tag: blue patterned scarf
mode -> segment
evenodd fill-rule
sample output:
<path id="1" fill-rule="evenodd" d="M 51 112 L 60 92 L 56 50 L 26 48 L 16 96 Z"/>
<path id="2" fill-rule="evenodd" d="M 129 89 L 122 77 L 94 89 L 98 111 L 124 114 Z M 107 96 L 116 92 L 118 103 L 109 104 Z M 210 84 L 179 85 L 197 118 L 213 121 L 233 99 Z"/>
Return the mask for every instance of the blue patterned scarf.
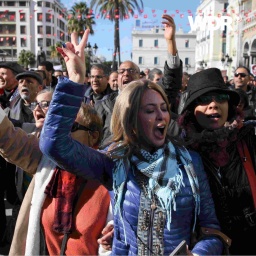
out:
<path id="1" fill-rule="evenodd" d="M 176 160 L 180 159 L 187 173 L 193 193 L 195 201 L 195 219 L 199 212 L 199 207 L 200 201 L 198 180 L 193 168 L 191 156 L 187 150 L 183 147 L 176 147 L 170 142 L 162 148 L 158 149 L 155 153 L 151 154 L 144 150 L 139 151 L 144 160 L 139 159 L 136 155 L 132 155 L 130 162 L 125 158 L 117 161 L 114 173 L 114 188 L 116 200 L 115 209 L 115 214 L 119 214 L 120 220 L 122 220 L 121 211 L 121 202 L 122 200 L 124 187 L 126 182 L 129 170 L 131 169 L 130 164 L 135 167 L 139 171 L 149 178 L 147 188 L 150 199 L 153 194 L 158 198 L 162 208 L 166 210 L 167 214 L 167 229 L 170 230 L 170 226 L 172 219 L 171 212 L 176 210 L 176 205 L 175 196 L 179 193 L 181 186 L 184 186 L 183 179 L 183 174 Z"/>

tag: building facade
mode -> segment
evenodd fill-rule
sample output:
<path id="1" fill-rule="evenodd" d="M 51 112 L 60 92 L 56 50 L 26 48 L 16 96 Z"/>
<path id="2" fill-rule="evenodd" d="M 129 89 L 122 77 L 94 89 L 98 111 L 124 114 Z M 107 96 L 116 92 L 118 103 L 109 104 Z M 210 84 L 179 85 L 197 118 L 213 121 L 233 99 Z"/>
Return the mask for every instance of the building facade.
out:
<path id="1" fill-rule="evenodd" d="M 156 68 L 163 70 L 167 55 L 167 46 L 166 41 L 164 37 L 164 32 L 163 28 L 158 27 L 154 27 L 146 30 L 133 30 L 132 35 L 132 61 L 138 65 L 142 71 L 147 68 L 151 69 Z M 195 69 L 195 50 L 196 37 L 195 33 L 184 33 L 181 29 L 176 32 L 176 40 L 177 46 L 179 53 L 180 58 L 183 62 L 183 71 L 190 73 L 194 73 Z"/>
<path id="2" fill-rule="evenodd" d="M 12 61 L 17 61 L 19 54 L 22 50 L 30 51 L 35 54 L 36 58 L 40 51 L 44 51 L 47 59 L 54 62 L 55 60 L 50 59 L 50 46 L 54 46 L 58 42 L 63 42 L 68 40 L 67 26 L 68 14 L 66 9 L 62 3 L 58 0 L 37 1 L 25 0 L 18 0 L 14 1 L 0 1 L 0 60 Z"/>
<path id="3" fill-rule="evenodd" d="M 243 65 L 251 69 L 252 64 L 256 64 L 256 0 L 202 0 L 199 6 L 198 5 L 196 16 L 203 17 L 203 24 L 207 23 L 208 18 L 214 17 L 213 22 L 220 20 L 222 22 L 219 28 L 213 29 L 213 24 L 212 25 L 208 19 L 209 24 L 200 28 L 196 28 L 196 64 L 198 68 L 216 67 L 222 70 L 222 73 L 232 77 L 235 70 L 239 65 Z M 229 23 L 225 22 L 228 20 L 230 21 Z"/>

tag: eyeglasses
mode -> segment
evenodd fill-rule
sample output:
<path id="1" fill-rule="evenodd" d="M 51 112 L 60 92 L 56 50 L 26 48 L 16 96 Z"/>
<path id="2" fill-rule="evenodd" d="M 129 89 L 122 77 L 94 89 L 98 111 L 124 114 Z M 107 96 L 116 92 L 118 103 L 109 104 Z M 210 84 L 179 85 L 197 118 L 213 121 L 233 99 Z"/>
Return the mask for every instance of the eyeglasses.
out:
<path id="1" fill-rule="evenodd" d="M 71 129 L 71 132 L 74 132 L 78 130 L 90 131 L 93 132 L 93 130 L 85 126 L 78 124 L 80 123 L 75 122 L 74 123 Z"/>
<path id="2" fill-rule="evenodd" d="M 245 74 L 246 73 L 235 73 L 234 76 L 236 77 L 241 76 L 243 78 L 249 75 Z"/>
<path id="3" fill-rule="evenodd" d="M 40 102 L 32 102 L 30 106 L 30 109 L 33 110 L 38 106 L 42 109 L 45 109 L 49 107 L 50 103 L 50 101 L 42 101 Z"/>
<path id="4" fill-rule="evenodd" d="M 117 72 L 119 74 L 124 74 L 125 72 L 126 71 L 131 74 L 134 74 L 139 72 L 135 69 L 131 68 L 128 69 L 118 69 Z"/>
<path id="5" fill-rule="evenodd" d="M 210 104 L 213 100 L 219 103 L 222 103 L 229 100 L 230 98 L 228 94 L 220 94 L 216 95 L 203 95 L 199 97 L 196 101 L 197 104 L 200 105 L 205 105 Z"/>
<path id="6" fill-rule="evenodd" d="M 94 79 L 95 79 L 95 78 L 99 80 L 103 78 L 104 76 L 105 78 L 105 75 L 101 76 L 100 75 L 92 76 L 94 75 L 89 75 L 89 78 Z"/>

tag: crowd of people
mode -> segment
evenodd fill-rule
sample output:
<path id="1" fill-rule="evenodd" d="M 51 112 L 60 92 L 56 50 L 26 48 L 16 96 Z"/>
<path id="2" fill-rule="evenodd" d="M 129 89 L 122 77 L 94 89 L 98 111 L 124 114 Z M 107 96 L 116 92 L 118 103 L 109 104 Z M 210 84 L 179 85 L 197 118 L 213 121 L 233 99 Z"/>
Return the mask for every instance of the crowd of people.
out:
<path id="1" fill-rule="evenodd" d="M 89 36 L 88 28 L 79 42 L 77 33 L 71 33 L 71 41 L 56 48 L 66 63 L 66 74 L 61 70 L 54 70 L 52 63 L 45 60 L 38 63 L 37 69 L 28 71 L 15 62 L 0 62 L 0 246 L 10 243 L 9 255 L 171 255 L 185 240 L 185 246 L 180 248 L 180 255 L 256 255 L 256 250 L 253 243 L 256 232 L 256 155 L 255 112 L 256 102 L 254 77 L 246 66 L 238 66 L 231 81 L 216 68 L 209 68 L 190 74 L 183 71 L 175 39 L 176 27 L 172 17 L 164 13 L 162 22 L 165 27 L 164 33 L 167 49 L 167 56 L 163 71 L 159 68 L 140 70 L 137 64 L 129 60 L 122 62 L 116 71 L 110 73 L 104 64 L 96 64 L 86 71 L 84 50 Z M 17 208 L 17 215 L 13 216 L 15 228 L 6 222 L 4 198 Z"/>

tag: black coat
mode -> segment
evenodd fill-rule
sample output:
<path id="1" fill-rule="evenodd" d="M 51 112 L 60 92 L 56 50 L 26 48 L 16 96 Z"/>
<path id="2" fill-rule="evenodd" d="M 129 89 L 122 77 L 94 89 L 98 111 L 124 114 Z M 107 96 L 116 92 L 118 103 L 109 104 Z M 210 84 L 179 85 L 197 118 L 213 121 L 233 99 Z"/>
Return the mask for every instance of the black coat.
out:
<path id="1" fill-rule="evenodd" d="M 232 244 L 230 250 L 231 254 L 240 255 L 256 255 L 256 248 L 254 243 L 256 232 L 256 214 L 253 202 L 253 199 L 247 175 L 243 165 L 242 159 L 239 154 L 237 147 L 237 142 L 243 140 L 246 144 L 249 150 L 252 160 L 254 171 L 256 170 L 256 139 L 254 127 L 247 126 L 240 129 L 236 139 L 227 146 L 227 151 L 229 155 L 229 161 L 225 166 L 221 167 L 214 165 L 213 160 L 210 159 L 208 149 L 206 152 L 200 151 L 199 152 L 203 160 L 204 166 L 209 178 L 209 182 L 215 205 L 217 217 L 219 219 L 222 231 L 232 239 Z M 208 144 L 210 150 L 212 144 Z"/>
<path id="2" fill-rule="evenodd" d="M 100 148 L 101 149 L 105 148 L 111 141 L 110 123 L 115 102 L 118 95 L 118 91 L 115 91 L 110 94 L 108 98 L 99 102 L 96 102 L 95 106 L 94 107 L 98 114 L 101 118 L 103 122 L 103 137 L 101 141 Z"/>

